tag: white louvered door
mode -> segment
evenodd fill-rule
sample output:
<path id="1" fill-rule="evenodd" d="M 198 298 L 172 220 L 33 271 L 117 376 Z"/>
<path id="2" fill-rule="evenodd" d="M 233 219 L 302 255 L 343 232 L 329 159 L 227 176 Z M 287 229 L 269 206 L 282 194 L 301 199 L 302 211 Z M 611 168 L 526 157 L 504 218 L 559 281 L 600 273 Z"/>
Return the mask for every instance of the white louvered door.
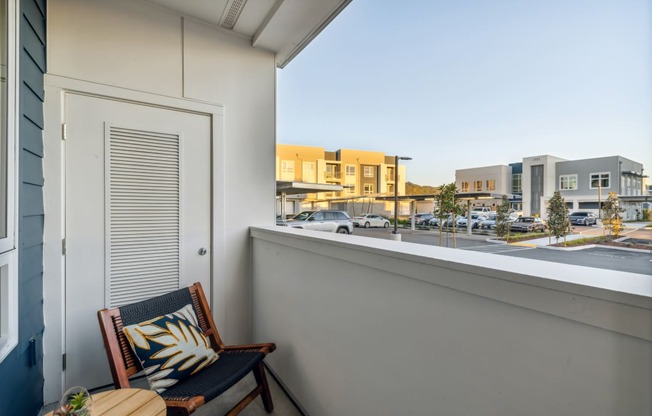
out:
<path id="1" fill-rule="evenodd" d="M 105 237 L 106 295 L 108 306 L 113 307 L 147 299 L 179 288 L 181 229 L 180 182 L 180 146 L 181 136 L 176 133 L 165 133 L 121 127 L 107 123 L 105 127 L 105 169 L 106 233 Z"/>
<path id="2" fill-rule="evenodd" d="M 210 196 L 211 192 L 211 122 L 208 116 L 137 104 L 68 93 L 66 97 L 65 183 L 66 189 L 65 320 L 66 386 L 82 385 L 88 387 L 97 387 L 111 382 L 96 315 L 100 308 L 118 306 L 153 297 L 199 281 L 206 287 L 210 288 L 211 242 Z"/>

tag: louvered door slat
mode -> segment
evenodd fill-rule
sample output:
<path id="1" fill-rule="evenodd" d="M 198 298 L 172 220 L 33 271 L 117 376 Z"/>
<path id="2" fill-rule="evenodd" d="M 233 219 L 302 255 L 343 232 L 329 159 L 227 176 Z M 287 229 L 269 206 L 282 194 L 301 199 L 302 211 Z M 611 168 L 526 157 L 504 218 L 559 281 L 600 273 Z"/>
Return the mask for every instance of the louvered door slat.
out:
<path id="1" fill-rule="evenodd" d="M 180 258 L 180 138 L 178 134 L 160 133 L 113 126 L 107 126 L 107 162 L 106 167 L 107 185 L 107 298 L 110 308 L 150 298 L 177 289 L 179 285 Z"/>

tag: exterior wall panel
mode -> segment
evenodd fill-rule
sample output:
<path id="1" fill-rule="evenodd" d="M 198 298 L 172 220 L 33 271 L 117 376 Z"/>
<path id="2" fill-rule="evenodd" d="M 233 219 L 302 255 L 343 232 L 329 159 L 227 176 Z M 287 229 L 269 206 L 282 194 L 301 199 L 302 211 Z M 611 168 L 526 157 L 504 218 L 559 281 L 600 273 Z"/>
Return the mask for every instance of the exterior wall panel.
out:
<path id="1" fill-rule="evenodd" d="M 0 415 L 36 415 L 43 404 L 43 357 L 42 338 L 44 327 L 42 303 L 43 297 L 42 267 L 43 223 L 44 219 L 42 189 L 43 184 L 42 159 L 43 149 L 42 138 L 43 116 L 43 74 L 45 70 L 45 35 L 46 31 L 45 10 L 45 0 L 21 0 L 20 5 L 21 14 L 19 44 L 20 85 L 18 89 L 19 99 L 19 119 L 18 156 L 20 168 L 18 178 L 18 237 L 19 331 L 18 345 L 0 365 Z"/>
<path id="2" fill-rule="evenodd" d="M 277 351 L 265 360 L 306 414 L 315 415 L 590 415 L 652 415 L 652 292 L 650 276 L 513 257 L 507 262 L 499 256 L 403 242 L 270 227 L 252 229 L 255 342 L 271 338 L 282 340 Z"/>
<path id="3" fill-rule="evenodd" d="M 50 0 L 48 10 L 48 74 L 62 75 L 78 79 L 171 96 L 179 96 L 182 92 L 182 76 L 183 68 L 181 18 L 161 8 L 149 5 L 145 2 L 118 0 Z"/>
<path id="4" fill-rule="evenodd" d="M 591 174 L 602 173 L 609 173 L 609 187 L 602 188 L 600 197 L 602 201 L 607 199 L 611 191 L 620 196 L 636 196 L 641 195 L 642 182 L 640 177 L 643 172 L 643 165 L 628 159 L 618 156 L 558 162 L 556 166 L 556 181 L 555 185 L 567 202 L 571 203 L 574 209 L 591 210 L 598 214 L 598 189 L 590 187 Z M 560 190 L 560 177 L 565 175 L 577 175 L 577 189 L 571 190 Z M 635 210 L 639 208 L 640 203 L 621 205 L 628 210 L 624 219 L 635 219 Z"/>

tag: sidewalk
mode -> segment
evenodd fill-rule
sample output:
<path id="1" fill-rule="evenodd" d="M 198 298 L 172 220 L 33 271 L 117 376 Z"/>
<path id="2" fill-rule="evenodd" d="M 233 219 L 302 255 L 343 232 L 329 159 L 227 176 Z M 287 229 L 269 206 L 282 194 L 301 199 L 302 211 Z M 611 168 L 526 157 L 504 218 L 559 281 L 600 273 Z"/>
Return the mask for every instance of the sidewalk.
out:
<path id="1" fill-rule="evenodd" d="M 652 228 L 645 228 L 649 223 L 642 222 L 640 223 L 626 223 L 624 228 L 620 233 L 621 238 L 633 238 L 652 241 Z M 570 234 L 565 237 L 565 241 L 571 241 L 586 238 L 596 237 L 605 235 L 606 231 L 601 227 L 597 226 L 592 226 L 594 227 L 583 228 L 578 233 Z M 544 247 L 563 242 L 564 238 L 560 238 L 558 242 L 553 236 L 552 238 L 545 237 L 541 238 L 535 239 L 509 244 L 516 245 L 520 245 L 534 247 Z M 574 230 L 579 230 L 579 228 L 574 228 Z"/>

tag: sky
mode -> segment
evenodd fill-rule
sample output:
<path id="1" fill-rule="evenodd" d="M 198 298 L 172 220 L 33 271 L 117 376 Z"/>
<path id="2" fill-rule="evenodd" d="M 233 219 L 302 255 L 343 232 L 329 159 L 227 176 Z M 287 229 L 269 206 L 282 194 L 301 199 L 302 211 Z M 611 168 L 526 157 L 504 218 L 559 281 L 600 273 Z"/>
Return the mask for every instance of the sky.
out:
<path id="1" fill-rule="evenodd" d="M 408 181 L 422 185 L 437 186 L 454 181 L 455 169 L 509 164 L 530 156 L 547 154 L 570 160 L 619 155 L 644 164 L 645 174 L 652 174 L 652 2 L 646 0 L 438 0 L 353 0 L 333 22 L 277 75 L 277 143 L 316 146 L 333 151 L 341 148 L 376 151 L 414 158 L 405 162 Z"/>

